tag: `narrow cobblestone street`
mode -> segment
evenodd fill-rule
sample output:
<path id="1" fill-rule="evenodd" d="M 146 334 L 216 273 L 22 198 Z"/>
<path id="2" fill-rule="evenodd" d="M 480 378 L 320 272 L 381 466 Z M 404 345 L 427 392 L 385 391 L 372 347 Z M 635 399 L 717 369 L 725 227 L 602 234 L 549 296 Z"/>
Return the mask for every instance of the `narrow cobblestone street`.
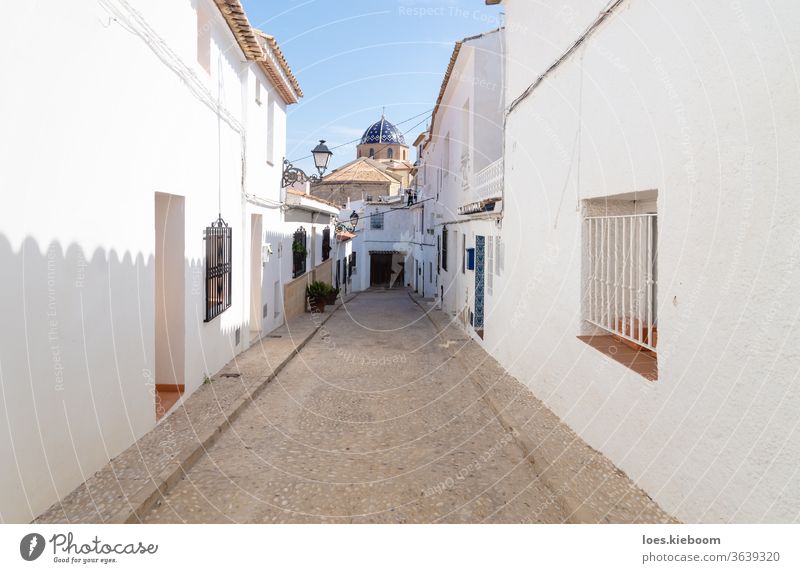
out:
<path id="1" fill-rule="evenodd" d="M 467 344 L 478 347 L 452 326 L 442 335 L 405 291 L 371 291 L 360 294 L 338 310 L 315 336 L 145 518 L 149 522 L 560 522 L 570 518 L 560 498 L 538 473 L 515 436 L 494 413 L 466 363 L 455 355 Z M 664 520 L 645 498 L 639 520 Z"/>

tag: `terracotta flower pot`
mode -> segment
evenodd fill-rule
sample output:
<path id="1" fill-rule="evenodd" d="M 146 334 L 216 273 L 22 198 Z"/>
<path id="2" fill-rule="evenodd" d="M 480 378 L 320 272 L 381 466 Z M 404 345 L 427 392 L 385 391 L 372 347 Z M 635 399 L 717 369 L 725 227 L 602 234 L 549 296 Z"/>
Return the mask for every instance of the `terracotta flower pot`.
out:
<path id="1" fill-rule="evenodd" d="M 310 298 L 308 299 L 309 303 L 310 311 L 313 313 L 322 313 L 325 309 L 326 303 L 324 299 Z"/>

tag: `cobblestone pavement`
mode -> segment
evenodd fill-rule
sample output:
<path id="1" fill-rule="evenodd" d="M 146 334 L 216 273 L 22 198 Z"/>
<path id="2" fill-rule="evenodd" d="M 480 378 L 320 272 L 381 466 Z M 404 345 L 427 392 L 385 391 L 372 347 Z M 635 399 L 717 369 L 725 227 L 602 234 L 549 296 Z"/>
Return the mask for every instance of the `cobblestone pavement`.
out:
<path id="1" fill-rule="evenodd" d="M 574 521 L 575 507 L 563 493 L 571 490 L 543 478 L 525 445 L 487 399 L 471 366 L 457 355 L 458 351 L 483 352 L 454 326 L 437 335 L 437 328 L 405 291 L 367 291 L 343 306 L 189 471 L 145 517 L 146 522 L 506 522 L 525 523 Z M 594 493 L 615 474 L 609 507 L 624 498 L 626 510 L 637 514 L 612 520 L 668 521 L 657 507 L 606 461 L 594 470 L 589 463 L 588 486 Z M 557 441 L 567 451 L 566 428 Z M 530 416 L 537 407 L 528 403 L 526 413 Z M 552 430 L 553 416 L 546 417 Z"/>

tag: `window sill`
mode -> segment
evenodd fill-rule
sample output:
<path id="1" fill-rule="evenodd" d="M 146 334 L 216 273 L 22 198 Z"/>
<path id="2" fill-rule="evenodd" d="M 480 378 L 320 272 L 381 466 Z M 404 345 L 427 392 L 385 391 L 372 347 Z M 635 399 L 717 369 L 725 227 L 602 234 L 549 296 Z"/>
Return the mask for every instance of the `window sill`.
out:
<path id="1" fill-rule="evenodd" d="M 591 347 L 650 381 L 656 381 L 658 377 L 657 353 L 647 350 L 635 350 L 624 344 L 610 334 L 605 335 L 578 336 L 577 338 Z"/>

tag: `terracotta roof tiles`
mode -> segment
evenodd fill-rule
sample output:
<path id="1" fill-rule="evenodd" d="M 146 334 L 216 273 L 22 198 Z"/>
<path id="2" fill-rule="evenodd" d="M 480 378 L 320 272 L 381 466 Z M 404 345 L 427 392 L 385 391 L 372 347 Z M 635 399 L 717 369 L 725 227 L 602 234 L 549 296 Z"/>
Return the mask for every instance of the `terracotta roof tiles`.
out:
<path id="1" fill-rule="evenodd" d="M 281 96 L 287 104 L 296 103 L 303 94 L 299 84 L 274 37 L 252 27 L 242 5 L 239 0 L 214 0 L 247 60 L 256 62 L 275 86 Z M 265 42 L 264 47 L 259 41 L 259 37 Z"/>

